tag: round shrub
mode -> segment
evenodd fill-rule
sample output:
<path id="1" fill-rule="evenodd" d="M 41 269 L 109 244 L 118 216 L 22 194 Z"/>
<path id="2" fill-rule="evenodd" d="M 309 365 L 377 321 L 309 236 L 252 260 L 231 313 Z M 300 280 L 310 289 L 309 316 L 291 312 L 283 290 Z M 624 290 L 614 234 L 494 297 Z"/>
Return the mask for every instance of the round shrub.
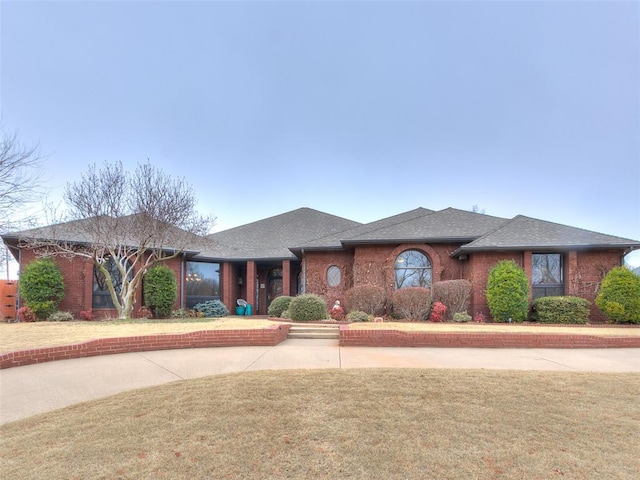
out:
<path id="1" fill-rule="evenodd" d="M 189 318 L 190 314 L 188 309 L 180 308 L 182 309 L 173 310 L 171 313 L 171 318 L 175 318 L 180 319 Z"/>
<path id="2" fill-rule="evenodd" d="M 147 271 L 144 276 L 143 287 L 143 293 L 145 306 L 152 310 L 154 318 L 165 318 L 171 315 L 174 304 L 177 298 L 177 284 L 175 274 L 172 269 L 164 265 L 156 265 Z"/>
<path id="3" fill-rule="evenodd" d="M 213 300 L 201 303 L 194 306 L 194 311 L 201 313 L 205 317 L 209 318 L 213 318 L 227 316 L 229 313 L 227 307 L 219 300 Z"/>
<path id="4" fill-rule="evenodd" d="M 292 299 L 289 305 L 288 310 L 291 320 L 296 321 L 311 321 L 327 319 L 328 315 L 326 304 L 324 300 L 320 296 L 313 294 L 302 294 Z"/>
<path id="5" fill-rule="evenodd" d="M 458 312 L 453 315 L 453 321 L 456 322 L 461 323 L 465 323 L 469 322 L 473 319 L 472 318 L 468 313 L 464 312 Z"/>
<path id="6" fill-rule="evenodd" d="M 450 280 L 435 282 L 432 286 L 432 296 L 434 302 L 440 302 L 448 307 L 447 316 L 450 318 L 457 313 L 466 313 L 470 310 L 471 304 L 472 285 L 470 281 L 462 279 Z"/>
<path id="7" fill-rule="evenodd" d="M 351 311 L 358 310 L 363 311 L 372 315 L 383 312 L 386 300 L 386 293 L 383 287 L 379 287 L 371 285 L 361 285 L 350 288 L 346 291 L 344 301 L 346 310 Z"/>
<path id="8" fill-rule="evenodd" d="M 357 310 L 354 311 L 350 312 L 349 312 L 346 317 L 347 320 L 353 322 L 365 322 L 372 321 L 374 317 L 373 316 L 373 315 L 368 314 L 365 312 Z"/>
<path id="9" fill-rule="evenodd" d="M 601 284 L 600 289 L 595 301 L 596 305 L 604 315 L 605 315 L 614 323 L 640 323 L 640 278 L 625 267 L 615 267 L 607 273 Z"/>
<path id="10" fill-rule="evenodd" d="M 526 319 L 528 311 L 528 300 L 529 284 L 525 271 L 513 261 L 503 260 L 494 265 L 489 273 L 486 290 L 486 297 L 488 306 L 494 321 L 499 322 L 506 322 L 510 319 L 516 322 L 522 322 Z"/>
<path id="11" fill-rule="evenodd" d="M 20 275 L 19 283 L 20 295 L 24 301 L 24 304 L 31 309 L 38 319 L 45 319 L 57 310 L 58 305 L 64 296 L 64 280 L 61 272 L 59 268 L 51 258 L 40 258 L 26 265 Z"/>
<path id="12" fill-rule="evenodd" d="M 421 321 L 427 319 L 429 315 L 431 306 L 431 292 L 429 288 L 421 287 L 407 287 L 395 291 L 393 295 L 392 304 L 392 308 L 395 315 L 400 319 L 405 319 Z"/>
<path id="13" fill-rule="evenodd" d="M 288 309 L 290 303 L 293 297 L 289 296 L 279 296 L 272 300 L 268 308 L 267 314 L 271 317 L 276 318 L 280 318 L 283 312 Z"/>
<path id="14" fill-rule="evenodd" d="M 532 313 L 531 320 L 542 323 L 563 324 L 587 324 L 589 317 L 590 303 L 585 299 L 579 297 L 569 296 L 549 296 L 535 299 L 532 304 Z"/>

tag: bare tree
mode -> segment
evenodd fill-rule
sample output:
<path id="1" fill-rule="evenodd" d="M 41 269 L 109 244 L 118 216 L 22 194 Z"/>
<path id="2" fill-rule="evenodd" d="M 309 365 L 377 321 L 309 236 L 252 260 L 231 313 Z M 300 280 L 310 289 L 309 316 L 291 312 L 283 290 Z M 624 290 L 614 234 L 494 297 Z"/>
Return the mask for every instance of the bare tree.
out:
<path id="1" fill-rule="evenodd" d="M 17 212 L 24 212 L 24 204 L 34 202 L 40 198 L 39 183 L 39 168 L 42 158 L 39 154 L 38 147 L 26 147 L 19 142 L 16 134 L 8 134 L 0 124 L 0 230 L 6 230 L 16 225 L 19 220 L 24 220 Z"/>
<path id="2" fill-rule="evenodd" d="M 40 255 L 90 258 L 101 280 L 108 290 L 120 318 L 131 318 L 136 296 L 146 270 L 155 264 L 177 257 L 188 247 L 196 247 L 203 242 L 203 235 L 208 232 L 214 221 L 213 217 L 203 217 L 196 212 L 196 199 L 192 188 L 181 178 L 172 178 L 147 162 L 139 165 L 133 173 L 124 170 L 122 163 L 106 164 L 99 170 L 93 164 L 78 182 L 68 184 L 64 196 L 69 212 L 70 221 L 31 231 L 32 238 L 22 240 L 23 244 L 35 248 Z"/>

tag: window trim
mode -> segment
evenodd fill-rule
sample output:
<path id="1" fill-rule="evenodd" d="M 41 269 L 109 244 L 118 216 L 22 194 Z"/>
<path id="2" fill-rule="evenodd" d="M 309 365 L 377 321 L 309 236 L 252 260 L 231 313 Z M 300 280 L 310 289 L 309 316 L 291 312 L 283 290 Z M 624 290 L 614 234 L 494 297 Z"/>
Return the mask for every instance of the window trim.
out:
<path id="1" fill-rule="evenodd" d="M 415 287 L 431 288 L 433 281 L 433 262 L 427 253 L 420 249 L 416 248 L 408 248 L 399 253 L 394 260 L 394 289 L 396 290 L 404 288 Z M 412 270 L 416 271 L 421 270 L 428 272 L 428 285 L 404 285 L 405 281 L 413 275 L 405 275 L 403 281 L 403 285 L 398 285 L 398 270 L 403 270 L 405 271 Z M 411 252 L 415 252 L 423 256 L 429 266 L 415 267 L 398 267 L 398 265 L 402 256 Z M 422 277 L 423 273 L 419 276 Z"/>
<path id="2" fill-rule="evenodd" d="M 565 295 L 565 261 L 564 254 L 556 251 L 557 252 L 532 252 L 531 257 L 531 276 L 532 298 L 534 299 L 549 296 L 561 296 Z M 536 265 L 535 256 L 550 256 L 553 255 L 559 257 L 559 272 L 560 278 L 558 283 L 543 282 L 535 283 L 534 276 L 536 269 Z"/>
<path id="3" fill-rule="evenodd" d="M 326 271 L 326 281 L 328 286 L 334 288 L 339 286 L 342 282 L 342 269 L 338 266 L 334 264 L 329 266 Z M 332 282 L 331 279 L 332 275 L 334 278 L 337 274 L 337 282 Z M 331 272 L 338 272 L 334 273 Z"/>

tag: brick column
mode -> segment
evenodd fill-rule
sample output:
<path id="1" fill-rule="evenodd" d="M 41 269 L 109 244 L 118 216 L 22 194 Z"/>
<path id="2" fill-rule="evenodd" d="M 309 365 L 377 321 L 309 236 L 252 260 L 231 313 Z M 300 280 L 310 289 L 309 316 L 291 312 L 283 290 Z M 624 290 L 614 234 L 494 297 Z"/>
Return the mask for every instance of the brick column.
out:
<path id="1" fill-rule="evenodd" d="M 234 297 L 235 293 L 234 288 L 232 271 L 230 262 L 223 262 L 221 265 L 221 275 L 222 287 L 221 291 L 222 301 L 229 311 L 233 313 L 236 303 Z"/>
<path id="2" fill-rule="evenodd" d="M 256 286 L 257 272 L 256 265 L 255 261 L 247 261 L 246 266 L 246 292 L 247 296 L 246 301 L 253 306 L 254 314 L 256 313 L 256 303 L 257 297 Z"/>
<path id="3" fill-rule="evenodd" d="M 577 296 L 579 292 L 578 291 L 578 258 L 577 251 L 571 250 L 565 258 L 566 262 L 564 274 L 564 281 L 565 295 Z"/>
<path id="4" fill-rule="evenodd" d="M 283 290 L 283 295 L 287 296 L 291 296 L 291 260 L 283 260 L 282 264 Z"/>

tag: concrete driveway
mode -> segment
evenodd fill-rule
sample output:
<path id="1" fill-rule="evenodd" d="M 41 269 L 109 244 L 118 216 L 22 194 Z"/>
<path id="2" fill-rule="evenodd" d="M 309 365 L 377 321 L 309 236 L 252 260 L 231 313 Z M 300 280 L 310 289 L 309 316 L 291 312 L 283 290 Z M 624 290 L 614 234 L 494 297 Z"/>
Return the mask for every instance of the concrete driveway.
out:
<path id="1" fill-rule="evenodd" d="M 158 385 L 179 380 L 236 372 L 279 369 L 353 368 L 430 368 L 497 369 L 608 372 L 640 372 L 640 349 L 500 349 L 478 348 L 397 348 L 339 347 L 335 340 L 288 340 L 274 347 L 228 347 L 140 352 L 65 360 L 0 370 L 0 424 L 13 421 L 78 403 L 134 389 Z"/>

